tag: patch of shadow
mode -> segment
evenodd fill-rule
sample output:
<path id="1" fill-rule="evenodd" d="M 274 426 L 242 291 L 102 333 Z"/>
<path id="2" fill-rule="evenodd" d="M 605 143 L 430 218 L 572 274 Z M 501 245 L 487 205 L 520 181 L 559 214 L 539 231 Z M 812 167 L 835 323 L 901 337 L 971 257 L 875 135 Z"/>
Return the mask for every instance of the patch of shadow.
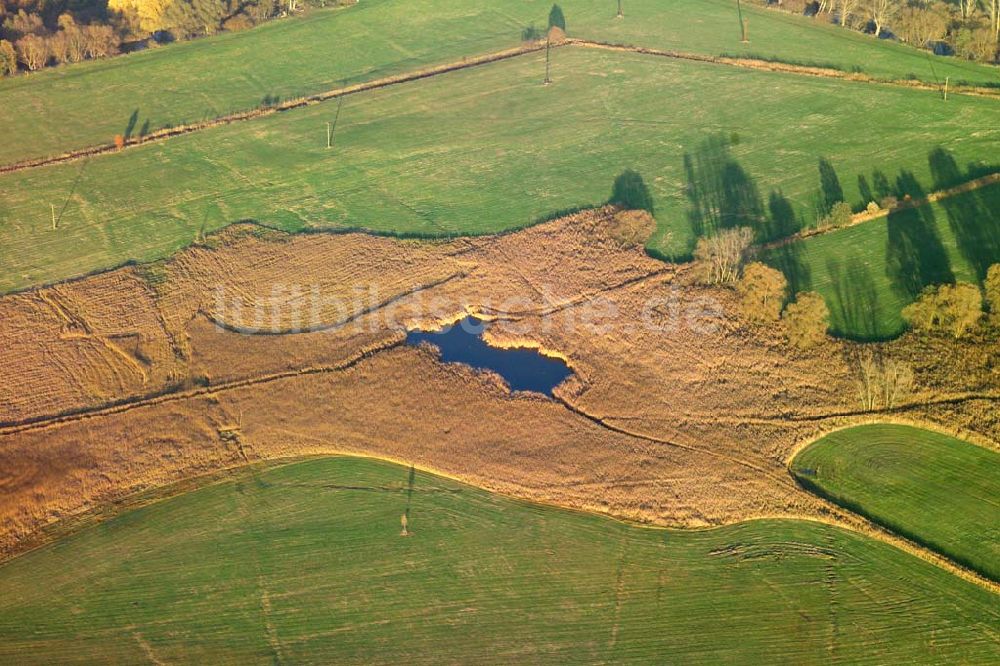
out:
<path id="1" fill-rule="evenodd" d="M 608 203 L 632 210 L 644 210 L 654 215 L 654 201 L 649 189 L 641 175 L 636 170 L 626 169 L 615 179 Z"/>
<path id="2" fill-rule="evenodd" d="M 877 341 L 891 338 L 882 333 L 879 326 L 879 296 L 869 267 L 856 257 L 851 257 L 845 262 L 836 258 L 827 259 L 827 268 L 832 292 L 831 313 L 831 331 L 839 337 L 860 341 Z"/>
<path id="3" fill-rule="evenodd" d="M 758 242 L 772 240 L 763 201 L 755 181 L 730 152 L 731 139 L 721 134 L 708 136 L 694 151 L 683 155 L 683 164 L 686 180 L 685 194 L 688 201 L 688 221 L 694 238 L 715 234 L 724 229 L 738 227 L 748 227 L 754 230 Z"/>
<path id="4" fill-rule="evenodd" d="M 886 273 L 896 291 L 906 300 L 914 300 L 928 285 L 953 283 L 955 278 L 946 252 L 937 230 L 934 211 L 929 205 L 916 208 L 907 208 L 895 210 L 888 215 L 887 226 Z M 918 199 L 926 196 L 913 174 L 903 170 L 897 180 L 897 191 Z"/>
<path id="5" fill-rule="evenodd" d="M 1000 261 L 1000 186 L 994 185 L 943 199 L 938 203 L 944 211 L 960 252 L 974 272 L 978 280 L 982 281 L 991 265 Z M 935 188 L 942 189 L 964 181 L 966 177 L 958 166 L 953 156 L 942 148 L 937 148 L 929 154 L 930 168 Z"/>

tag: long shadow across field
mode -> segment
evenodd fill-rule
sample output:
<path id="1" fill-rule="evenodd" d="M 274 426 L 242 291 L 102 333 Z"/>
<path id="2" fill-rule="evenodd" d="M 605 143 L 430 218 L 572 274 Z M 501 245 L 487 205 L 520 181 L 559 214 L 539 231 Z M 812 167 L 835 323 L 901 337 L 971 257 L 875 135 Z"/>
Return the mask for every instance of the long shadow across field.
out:
<path id="1" fill-rule="evenodd" d="M 907 208 L 890 213 L 887 222 L 886 272 L 894 287 L 905 299 L 914 300 L 928 285 L 952 283 L 956 280 L 946 251 L 938 233 L 934 211 L 929 205 L 916 208 Z M 926 193 L 911 172 L 902 171 L 897 179 L 897 193 L 917 199 L 926 198 Z"/>
<path id="2" fill-rule="evenodd" d="M 983 280 L 989 267 L 1000 260 L 1000 194 L 996 193 L 994 188 L 979 189 L 976 196 L 961 196 L 946 198 L 941 203 L 961 253 L 972 269 L 979 281 Z M 963 174 L 953 156 L 941 147 L 929 153 L 929 162 L 935 189 L 942 189 L 962 182 L 972 174 L 974 167 L 970 167 L 968 174 Z"/>

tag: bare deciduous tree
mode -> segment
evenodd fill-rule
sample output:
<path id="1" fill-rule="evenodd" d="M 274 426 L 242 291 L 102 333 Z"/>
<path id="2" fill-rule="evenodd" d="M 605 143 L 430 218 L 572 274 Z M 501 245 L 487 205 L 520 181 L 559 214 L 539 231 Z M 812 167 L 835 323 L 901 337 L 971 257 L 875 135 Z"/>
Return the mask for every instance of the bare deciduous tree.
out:
<path id="1" fill-rule="evenodd" d="M 861 0 L 837 0 L 837 5 L 840 25 L 845 28 L 853 26 L 856 12 L 861 3 Z"/>
<path id="2" fill-rule="evenodd" d="M 868 349 L 863 349 L 856 354 L 854 360 L 857 390 L 861 408 L 865 411 L 874 411 L 880 408 L 891 409 L 908 396 L 914 384 L 914 376 L 910 367 L 904 362 L 883 357 Z"/>
<path id="3" fill-rule="evenodd" d="M 880 36 L 885 25 L 893 20 L 898 14 L 902 7 L 899 0 L 870 0 L 869 16 L 874 26 L 876 38 Z"/>
<path id="4" fill-rule="evenodd" d="M 712 236 L 699 238 L 694 253 L 704 281 L 710 284 L 730 283 L 736 280 L 739 275 L 746 253 L 753 241 L 753 231 L 746 227 L 726 229 Z"/>
<path id="5" fill-rule="evenodd" d="M 34 71 L 40 69 L 45 66 L 49 58 L 49 48 L 46 39 L 35 34 L 28 34 L 17 41 L 15 46 L 20 60 L 29 70 Z"/>

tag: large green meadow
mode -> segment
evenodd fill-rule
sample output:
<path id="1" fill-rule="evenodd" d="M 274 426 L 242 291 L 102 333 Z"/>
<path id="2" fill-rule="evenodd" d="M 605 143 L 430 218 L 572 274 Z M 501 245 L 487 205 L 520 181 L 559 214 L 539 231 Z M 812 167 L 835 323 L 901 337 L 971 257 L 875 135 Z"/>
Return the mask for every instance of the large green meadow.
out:
<path id="1" fill-rule="evenodd" d="M 269 101 L 305 96 L 340 86 L 517 45 L 526 26 L 546 27 L 550 0 L 487 3 L 476 0 L 365 0 L 349 8 L 314 12 L 306 17 L 273 21 L 252 30 L 158 48 L 115 58 L 53 69 L 0 82 L 0 164 L 53 155 L 88 146 L 110 143 L 116 134 L 135 135 L 257 107 Z M 736 3 L 723 0 L 625 0 L 626 18 L 617 20 L 615 0 L 561 0 L 570 36 L 709 55 L 747 55 L 807 64 L 820 64 L 888 79 L 914 78 L 938 84 L 944 81 L 1000 85 L 999 69 L 943 57 L 790 14 L 744 5 L 750 28 L 751 43 L 742 45 Z M 726 104 L 741 105 L 739 98 L 729 98 Z"/>
<path id="2" fill-rule="evenodd" d="M 251 468 L 232 479 L 124 514 L 0 566 L 0 661 L 27 663 L 159 662 L 244 663 L 599 663 L 913 663 L 991 663 L 1000 659 L 1000 612 L 991 593 L 890 546 L 836 528 L 808 522 L 764 521 L 705 531 L 642 529 L 600 517 L 521 503 L 434 476 L 371 460 L 326 458 L 269 469 Z M 406 512 L 411 536 L 401 536 L 401 516 Z"/>
<path id="3" fill-rule="evenodd" d="M 649 248 L 679 259 L 689 254 L 695 237 L 717 226 L 749 224 L 762 240 L 784 235 L 815 221 L 817 202 L 830 192 L 859 206 L 867 201 L 857 177 L 879 168 L 894 182 L 935 183 L 928 155 L 943 144 L 963 172 L 971 162 L 984 169 L 999 136 L 1000 106 L 988 99 L 959 96 L 946 104 L 930 92 L 755 71 L 566 46 L 553 54 L 553 85 L 543 86 L 543 53 L 343 98 L 243 123 L 214 128 L 105 156 L 0 176 L 0 290 L 7 291 L 58 280 L 134 260 L 155 260 L 195 241 L 200 234 L 240 220 L 252 220 L 286 230 L 360 228 L 389 233 L 439 236 L 493 232 L 527 225 L 562 210 L 606 202 L 616 177 L 627 169 L 639 172 L 651 192 L 659 228 Z M 326 122 L 335 122 L 333 148 L 326 148 Z M 831 164 L 824 180 L 818 172 L 820 158 Z"/>
<path id="4" fill-rule="evenodd" d="M 948 436 L 917 428 L 893 425 L 870 425 L 837 431 L 819 440 L 802 451 L 793 461 L 792 470 L 803 483 L 837 502 L 996 580 L 1000 580 L 1000 466 L 1000 454 Z"/>

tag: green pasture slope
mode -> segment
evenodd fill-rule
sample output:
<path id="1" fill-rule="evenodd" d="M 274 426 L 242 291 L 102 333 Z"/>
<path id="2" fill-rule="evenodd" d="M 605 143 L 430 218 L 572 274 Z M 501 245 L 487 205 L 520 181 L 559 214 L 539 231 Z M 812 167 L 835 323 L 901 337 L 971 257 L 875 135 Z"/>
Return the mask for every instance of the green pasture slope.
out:
<path id="1" fill-rule="evenodd" d="M 896 532 L 921 543 L 995 580 L 1000 580 L 1000 454 L 954 438 L 922 429 L 892 425 L 869 425 L 834 432 L 806 448 L 793 460 L 792 471 L 804 484 L 850 509 L 867 516 Z"/>
<path id="2" fill-rule="evenodd" d="M 913 210 L 900 211 L 882 219 L 807 239 L 765 254 L 763 260 L 784 271 L 795 291 L 814 290 L 824 295 L 831 312 L 831 331 L 837 335 L 860 340 L 880 340 L 895 337 L 907 328 L 900 312 L 928 285 L 960 281 L 978 283 L 983 279 L 989 266 L 1000 261 L 1000 184 L 991 186 Z"/>
<path id="3" fill-rule="evenodd" d="M 715 530 L 687 532 L 637 528 L 607 519 L 513 501 L 441 478 L 374 461 L 330 458 L 260 470 L 128 513 L 0 566 L 0 661 L 26 663 L 78 662 L 373 663 L 627 662 L 632 663 L 820 663 L 997 662 L 1000 614 L 993 594 L 892 547 L 839 529 L 807 522 L 761 521 Z M 409 506 L 411 537 L 400 536 L 400 517 Z"/>
<path id="4" fill-rule="evenodd" d="M 857 176 L 874 168 L 927 184 L 933 179 L 927 156 L 942 143 L 962 166 L 996 155 L 1000 103 L 967 96 L 945 104 L 933 93 L 747 70 L 569 46 L 554 53 L 553 85 L 543 87 L 544 55 L 538 54 L 353 96 L 268 117 L 207 130 L 103 157 L 0 175 L 0 292 L 83 274 L 132 260 L 160 259 L 193 242 L 199 233 L 248 219 L 286 230 L 364 228 L 379 232 L 439 236 L 493 232 L 528 225 L 557 211 L 606 202 L 616 177 L 628 168 L 640 172 L 651 192 L 660 229 L 649 247 L 670 256 L 686 256 L 700 230 L 718 223 L 754 225 L 762 238 L 784 235 L 815 219 L 819 158 L 828 158 L 836 174 L 838 196 L 861 205 Z M 336 120 L 333 149 L 326 149 L 326 122 Z M 59 227 L 53 230 L 51 206 L 55 206 Z M 711 140 L 721 135 L 730 146 Z"/>
<path id="5" fill-rule="evenodd" d="M 303 18 L 273 21 L 247 32 L 232 33 L 107 60 L 62 67 L 0 82 L 0 164 L 58 154 L 88 146 L 110 143 L 115 134 L 149 131 L 258 107 L 268 98 L 285 100 L 355 83 L 517 45 L 526 26 L 545 27 L 551 0 L 518 0 L 514 2 L 483 2 L 479 0 L 364 0 L 351 8 L 314 12 Z M 741 44 L 735 3 L 727 0 L 627 0 L 625 20 L 617 20 L 615 0 L 561 0 L 571 36 L 710 55 L 749 55 L 801 63 L 830 65 L 849 72 L 856 67 L 873 76 L 891 79 L 916 78 L 929 82 L 962 81 L 987 85 L 1000 85 L 1000 69 L 941 57 L 883 40 L 876 40 L 801 17 L 744 5 L 743 11 L 750 21 L 751 44 Z"/>

